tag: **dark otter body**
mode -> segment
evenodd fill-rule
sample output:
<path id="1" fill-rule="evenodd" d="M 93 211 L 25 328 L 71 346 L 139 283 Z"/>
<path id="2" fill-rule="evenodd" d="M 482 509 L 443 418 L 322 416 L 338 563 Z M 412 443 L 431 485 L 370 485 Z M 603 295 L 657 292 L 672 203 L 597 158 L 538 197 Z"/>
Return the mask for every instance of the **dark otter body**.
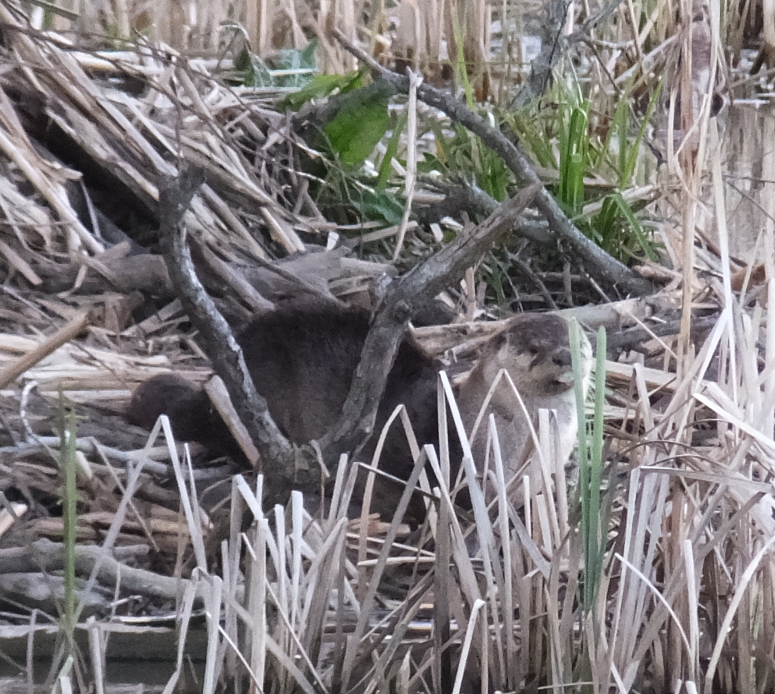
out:
<path id="1" fill-rule="evenodd" d="M 285 435 L 294 443 L 304 443 L 322 438 L 335 424 L 342 412 L 369 328 L 369 313 L 356 309 L 343 309 L 302 304 L 280 310 L 254 321 L 239 337 L 248 367 L 257 389 L 266 399 L 273 418 Z M 420 444 L 437 442 L 436 409 L 436 380 L 441 366 L 405 339 L 401 345 L 389 375 L 376 418 L 375 433 L 361 456 L 369 461 L 379 434 L 388 418 L 398 405 L 404 404 Z M 405 478 L 410 474 L 413 464 L 403 429 L 399 422 L 391 428 L 381 459 L 380 467 L 394 476 Z"/>
<path id="2" fill-rule="evenodd" d="M 175 437 L 181 441 L 195 441 L 205 445 L 214 452 L 239 457 L 242 453 L 223 420 L 213 407 L 207 394 L 204 389 L 176 374 L 164 374 L 155 377 L 141 384 L 134 392 L 126 413 L 126 418 L 129 423 L 151 431 L 161 413 L 166 414 L 170 420 Z"/>
<path id="3" fill-rule="evenodd" d="M 300 444 L 321 438 L 332 428 L 342 411 L 369 327 L 369 316 L 365 311 L 302 303 L 285 307 L 255 320 L 237 337 L 257 390 L 266 400 L 273 419 L 289 441 Z M 212 407 L 204 390 L 175 375 L 163 375 L 151 379 L 136 389 L 127 412 L 129 422 L 150 430 L 160 414 L 167 414 L 177 438 L 203 443 L 213 451 L 233 455 L 239 450 L 220 416 Z M 436 418 L 436 380 L 440 365 L 406 340 L 400 346 L 377 413 L 374 434 L 359 457 L 369 463 L 384 424 L 397 406 L 404 404 L 420 445 L 438 442 Z M 400 421 L 391 427 L 380 458 L 380 469 L 405 480 L 412 471 L 413 461 Z"/>

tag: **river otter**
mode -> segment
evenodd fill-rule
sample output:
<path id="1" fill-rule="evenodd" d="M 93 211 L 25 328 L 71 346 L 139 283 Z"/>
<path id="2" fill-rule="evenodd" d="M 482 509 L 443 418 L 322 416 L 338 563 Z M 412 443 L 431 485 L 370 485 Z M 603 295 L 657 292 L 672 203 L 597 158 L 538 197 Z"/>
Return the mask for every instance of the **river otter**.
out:
<path id="1" fill-rule="evenodd" d="M 152 429 L 161 414 L 166 414 L 170 421 L 174 436 L 181 441 L 195 441 L 203 444 L 212 452 L 241 459 L 242 453 L 224 421 L 212 405 L 209 396 L 203 388 L 176 374 L 163 374 L 154 377 L 138 386 L 134 391 L 125 415 L 129 423 L 148 430 Z"/>
<path id="2" fill-rule="evenodd" d="M 295 444 L 321 438 L 336 422 L 346 398 L 369 327 L 367 311 L 308 303 L 288 306 L 256 319 L 238 338 L 257 390 L 266 398 L 271 415 L 285 435 Z M 577 427 L 568 335 L 568 323 L 561 317 L 544 314 L 519 314 L 484 345 L 476 367 L 459 390 L 458 403 L 469 434 L 493 379 L 502 368 L 508 371 L 521 394 L 531 419 L 543 407 L 557 409 L 561 433 L 561 454 L 567 458 L 572 449 Z M 203 390 L 174 375 L 161 375 L 141 385 L 134 393 L 126 416 L 131 423 L 150 429 L 160 414 L 167 413 L 178 438 L 202 442 L 216 452 L 236 454 L 237 446 Z M 400 347 L 377 413 L 374 434 L 360 456 L 369 463 L 379 434 L 391 413 L 400 404 L 405 404 L 419 444 L 438 444 L 437 415 L 437 375 L 442 366 L 406 338 Z M 524 415 L 515 413 L 516 400 L 500 386 L 488 407 L 495 414 L 507 472 L 514 472 L 530 435 Z M 380 468 L 397 478 L 407 479 L 414 464 L 401 426 L 393 424 L 380 458 Z M 473 442 L 474 459 L 482 470 L 486 438 L 486 421 Z M 460 449 L 452 435 L 450 443 L 453 463 L 461 461 Z M 396 495 L 386 494 L 385 510 L 395 507 Z"/>
<path id="3" fill-rule="evenodd" d="M 470 437 L 490 388 L 502 369 L 509 374 L 525 406 L 523 410 L 509 385 L 502 380 L 496 388 L 472 440 L 472 451 L 478 470 L 482 472 L 485 461 L 487 437 L 487 415 L 493 414 L 503 459 L 505 479 L 509 481 L 518 470 L 532 437 L 525 411 L 536 428 L 538 410 L 543 408 L 555 411 L 559 434 L 554 440 L 555 454 L 563 460 L 568 460 L 576 441 L 578 422 L 569 337 L 569 323 L 558 315 L 527 313 L 515 316 L 483 346 L 480 357 L 465 383 L 460 388 L 458 400 L 466 430 Z M 582 333 L 581 352 L 582 391 L 587 395 L 592 362 L 590 344 Z M 492 485 L 486 486 L 488 500 L 495 494 Z M 512 501 L 520 497 L 512 493 Z"/>

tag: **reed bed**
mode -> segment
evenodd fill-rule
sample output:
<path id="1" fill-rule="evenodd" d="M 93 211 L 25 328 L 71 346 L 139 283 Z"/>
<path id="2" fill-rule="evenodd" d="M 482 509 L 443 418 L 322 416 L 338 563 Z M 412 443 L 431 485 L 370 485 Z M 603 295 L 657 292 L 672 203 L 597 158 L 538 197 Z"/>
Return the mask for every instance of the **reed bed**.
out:
<path id="1" fill-rule="evenodd" d="M 743 268 L 729 257 L 721 162 L 713 151 L 708 157 L 717 243 L 708 244 L 697 230 L 706 152 L 715 137 L 706 106 L 696 111 L 698 137 L 670 163 L 683 179 L 672 201 L 684 219 L 682 236 L 660 230 L 674 269 L 661 271 L 667 285 L 654 297 L 612 305 L 616 329 L 598 331 L 594 390 L 580 407 L 581 429 L 574 465 L 556 459 L 550 413 L 540 416 L 532 452 L 515 480 L 504 480 L 498 433 L 489 421 L 487 473 L 499 493 L 489 500 L 477 477 L 449 378 L 439 376 L 440 441 L 451 431 L 466 451 L 459 480 L 450 478 L 449 450 L 417 449 L 408 419 L 399 410 L 389 425 L 403 427 L 415 451 L 415 468 L 393 519 L 370 515 L 370 492 L 353 500 L 354 474 L 358 464 L 379 475 L 379 453 L 373 461 L 324 461 L 336 473 L 326 505 L 293 491 L 286 505 L 265 506 L 264 482 L 221 460 L 202 465 L 197 449 L 179 444 L 164 417 L 150 436 L 125 425 L 119 416 L 134 384 L 172 368 L 200 382 L 210 371 L 151 255 L 141 256 L 144 274 L 85 227 L 65 188 L 73 172 L 52 156 L 52 140 L 31 129 L 41 108 L 73 147 L 139 211 L 137 225 L 151 231 L 158 180 L 183 160 L 208 168 L 208 185 L 185 217 L 215 291 L 239 295 L 223 305 L 236 322 L 269 301 L 235 268 L 288 252 L 340 228 L 324 219 L 290 162 L 301 143 L 264 93 L 225 89 L 195 59 L 176 71 L 149 46 L 125 55 L 82 52 L 57 36 L 18 31 L 0 93 L 0 144 L 9 162 L 0 181 L 0 201 L 6 220 L 0 232 L 0 250 L 9 269 L 0 297 L 0 415 L 9 435 L 0 454 L 0 650 L 24 676 L 23 691 L 33 691 L 37 657 L 47 664 L 47 691 L 105 691 L 108 664 L 121 651 L 173 663 L 165 694 L 194 682 L 195 691 L 338 692 L 610 691 L 625 692 L 767 692 L 775 689 L 774 555 L 775 331 L 768 323 L 768 307 L 775 299 L 775 243 L 771 224 L 760 234 L 761 266 Z M 191 4 L 144 5 L 95 3 L 85 31 L 109 23 L 122 39 L 146 21 L 178 48 L 221 46 L 231 7 L 210 2 L 193 23 L 174 19 Z M 291 266 L 305 279 L 341 296 L 370 293 L 387 264 L 337 260 L 329 266 Z M 252 46 L 277 45 L 268 28 L 280 25 L 295 42 L 307 20 L 298 5 L 253 4 L 245 24 Z M 417 339 L 450 362 L 474 349 L 486 326 L 460 323 L 416 330 Z M 429 514 L 422 528 L 412 530 L 402 518 L 415 487 L 423 492 Z M 99 82 L 128 76 L 154 87 L 136 100 Z M 156 303 L 141 322 L 132 322 L 133 291 L 156 287 Z M 646 331 L 637 353 L 611 347 L 625 326 Z M 362 17 L 366 4 L 331 3 L 331 17 Z M 673 33 L 664 10 L 647 18 L 666 42 Z M 339 68 L 349 61 L 333 44 L 321 48 Z M 241 146 L 245 134 L 258 143 L 248 167 Z M 473 510 L 462 514 L 453 503 L 465 487 Z M 428 35 L 430 63 L 438 57 L 442 34 Z M 19 16 L 3 6 L 2 21 L 13 26 Z M 631 22 L 640 27 L 644 8 L 634 5 Z M 422 7 L 435 19 L 442 7 L 430 2 Z M 432 489 L 425 466 L 436 473 Z"/>
<path id="2" fill-rule="evenodd" d="M 379 542 L 368 535 L 366 500 L 359 531 L 347 522 L 347 466 L 340 464 L 331 509 L 323 517 L 309 517 L 298 494 L 287 508 L 262 509 L 259 492 L 239 477 L 234 482 L 231 512 L 245 506 L 258 527 L 254 535 L 240 533 L 240 515 L 232 515 L 232 535 L 222 546 L 224 565 L 222 578 L 198 565 L 194 583 L 206 587 L 209 614 L 223 614 L 221 624 L 208 623 L 212 651 L 224 659 L 240 643 L 237 672 L 260 687 L 366 691 L 396 686 L 400 691 L 514 691 L 531 685 L 609 691 L 665 691 L 671 682 L 682 691 L 769 691 L 773 670 L 755 656 L 772 647 L 773 628 L 766 616 L 772 606 L 773 497 L 771 483 L 772 387 L 763 387 L 758 368 L 735 363 L 759 329 L 725 311 L 683 377 L 671 383 L 672 394 L 662 397 L 647 385 L 641 368 L 634 364 L 628 391 L 618 388 L 603 405 L 605 358 L 599 359 L 594 414 L 590 414 L 579 481 L 551 457 L 551 421 L 540 422 L 536 455 L 519 481 L 531 502 L 518 511 L 507 500 L 496 431 L 491 431 L 491 471 L 502 491 L 488 512 L 476 481 L 467 476 L 475 518 L 461 521 L 452 508 L 454 480 L 433 491 L 438 500 L 417 544 L 398 543 L 402 507 Z M 448 480 L 449 461 L 431 449 L 423 451 L 440 480 Z M 234 582 L 244 547 L 249 555 L 244 597 Z M 439 396 L 452 404 L 450 426 L 463 436 L 447 382 L 442 379 Z M 382 599 L 381 591 L 396 591 L 395 582 L 401 582 L 401 599 Z M 727 381 L 707 378 L 712 361 Z M 208 661 L 216 673 L 226 666 L 218 658 Z M 202 531 L 191 527 L 192 539 Z"/>
<path id="3" fill-rule="evenodd" d="M 232 481 L 228 537 L 220 545 L 220 569 L 215 571 L 205 538 L 212 532 L 186 472 L 191 459 L 177 457 L 169 425 L 162 421 L 148 443 L 161 431 L 169 444 L 193 561 L 190 577 L 179 581 L 178 661 L 169 688 L 183 675 L 186 631 L 192 610 L 199 604 L 207 616 L 207 657 L 202 692 L 215 691 L 219 676 L 269 691 L 372 691 L 395 687 L 400 691 L 514 691 L 533 685 L 608 691 L 664 691 L 671 682 L 687 691 L 769 691 L 773 670 L 756 656 L 772 647 L 772 625 L 766 617 L 772 606 L 773 495 L 771 490 L 772 386 L 763 386 L 758 367 L 741 359 L 754 335 L 765 328 L 723 312 L 684 375 L 666 387 L 649 387 L 640 364 L 632 366 L 628 388 L 605 389 L 605 357 L 599 352 L 595 387 L 580 450 L 580 472 L 569 471 L 551 456 L 552 421 L 547 417 L 538 426 L 535 454 L 517 481 L 531 502 L 517 510 L 507 498 L 497 434 L 491 430 L 490 471 L 501 491 L 488 510 L 471 465 L 464 464 L 473 507 L 472 518 L 459 518 L 452 505 L 457 481 L 449 479 L 449 455 L 429 448 L 419 454 L 413 483 L 428 460 L 442 484 L 433 491 L 419 481 L 435 500 L 420 536 L 406 537 L 402 522 L 408 491 L 388 525 L 369 519 L 367 495 L 359 522 L 347 516 L 353 480 L 346 460 L 339 464 L 330 508 L 310 515 L 300 493 L 294 493 L 287 507 L 263 508 L 260 476 L 254 486 L 239 474 Z M 439 396 L 450 405 L 449 427 L 464 438 L 448 380 L 442 376 Z M 89 626 L 99 644 L 116 624 L 98 622 Z M 127 533 L 127 519 L 119 513 L 110 528 Z M 135 489 L 128 483 L 122 505 L 130 502 Z M 709 378 L 709 368 L 729 375 L 726 379 Z M 745 654 L 751 667 L 740 667 Z"/>

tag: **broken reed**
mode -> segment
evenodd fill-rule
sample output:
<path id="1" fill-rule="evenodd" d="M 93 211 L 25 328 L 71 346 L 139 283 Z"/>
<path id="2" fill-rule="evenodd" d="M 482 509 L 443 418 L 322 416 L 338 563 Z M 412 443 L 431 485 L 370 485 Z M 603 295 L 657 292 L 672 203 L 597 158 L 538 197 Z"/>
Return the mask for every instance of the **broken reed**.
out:
<path id="1" fill-rule="evenodd" d="M 78 501 L 77 474 L 78 463 L 76 446 L 77 432 L 76 414 L 72 406 L 66 403 L 64 396 L 60 393 L 57 416 L 59 420 L 60 440 L 60 471 L 63 478 L 62 496 L 63 516 L 63 542 L 65 551 L 64 580 L 64 603 L 61 617 L 65 642 L 65 652 L 72 657 L 76 656 L 75 633 L 77 614 L 75 567 L 75 547 L 77 539 L 77 505 Z"/>

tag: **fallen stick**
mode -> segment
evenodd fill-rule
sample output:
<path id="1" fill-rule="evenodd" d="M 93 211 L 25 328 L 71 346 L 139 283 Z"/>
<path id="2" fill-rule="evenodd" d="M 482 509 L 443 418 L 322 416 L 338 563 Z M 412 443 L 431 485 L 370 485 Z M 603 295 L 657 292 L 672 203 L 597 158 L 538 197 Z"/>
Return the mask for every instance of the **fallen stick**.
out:
<path id="1" fill-rule="evenodd" d="M 101 547 L 77 544 L 73 549 L 76 561 L 76 574 L 81 577 L 89 576 L 99 561 L 98 581 L 103 585 L 112 589 L 119 583 L 123 591 L 175 601 L 190 580 L 164 576 L 154 572 L 130 566 L 121 560 L 132 561 L 140 554 L 145 554 L 149 551 L 147 546 L 143 545 L 132 547 L 118 547 L 107 553 Z M 1 573 L 42 572 L 46 573 L 61 570 L 64 564 L 65 550 L 63 544 L 53 542 L 45 538 L 41 538 L 24 547 L 15 547 L 0 550 Z M 201 599 L 205 589 L 204 583 L 200 583 L 196 596 Z"/>
<path id="2" fill-rule="evenodd" d="M 0 390 L 14 381 L 28 370 L 79 334 L 89 323 L 91 319 L 89 311 L 81 311 L 71 320 L 37 347 L 10 365 L 0 373 Z"/>

